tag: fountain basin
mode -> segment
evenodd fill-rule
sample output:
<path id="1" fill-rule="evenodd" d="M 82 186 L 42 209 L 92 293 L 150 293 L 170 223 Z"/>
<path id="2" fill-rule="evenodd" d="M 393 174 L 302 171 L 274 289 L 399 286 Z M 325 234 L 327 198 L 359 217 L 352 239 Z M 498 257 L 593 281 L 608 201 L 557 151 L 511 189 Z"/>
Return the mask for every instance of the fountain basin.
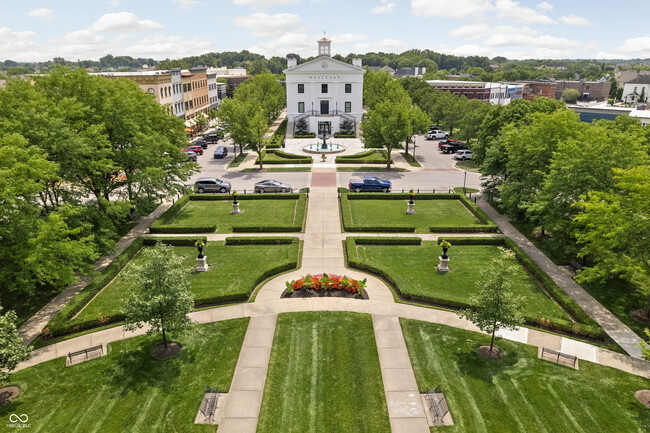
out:
<path id="1" fill-rule="evenodd" d="M 346 147 L 342 145 L 336 144 L 327 144 L 324 148 L 322 143 L 315 143 L 304 147 L 303 151 L 307 153 L 312 153 L 319 154 L 323 153 L 328 154 L 340 153 L 345 151 Z"/>

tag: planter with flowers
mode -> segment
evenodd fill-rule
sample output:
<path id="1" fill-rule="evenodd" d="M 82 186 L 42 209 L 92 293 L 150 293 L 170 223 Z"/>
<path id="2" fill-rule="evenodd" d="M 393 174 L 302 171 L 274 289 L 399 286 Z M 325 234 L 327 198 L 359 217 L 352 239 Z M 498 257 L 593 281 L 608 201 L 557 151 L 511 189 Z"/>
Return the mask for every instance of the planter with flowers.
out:
<path id="1" fill-rule="evenodd" d="M 286 288 L 281 297 L 283 298 L 294 297 L 344 297 L 360 299 L 369 299 L 367 292 L 363 289 L 366 287 L 366 279 L 361 280 L 357 280 L 344 276 L 324 273 L 322 274 L 308 274 L 299 279 L 286 282 Z"/>
<path id="2" fill-rule="evenodd" d="M 203 249 L 206 244 L 202 240 L 198 240 L 194 243 L 199 253 L 197 257 L 197 265 L 195 269 L 196 272 L 205 272 L 210 268 L 206 261 L 207 256 L 203 254 Z"/>
<path id="3" fill-rule="evenodd" d="M 411 215 L 416 213 L 415 209 L 414 208 L 414 203 L 413 199 L 415 195 L 415 193 L 413 189 L 410 189 L 409 193 L 410 197 L 410 199 L 408 203 L 408 207 L 406 211 L 406 214 Z"/>
<path id="4" fill-rule="evenodd" d="M 439 245 L 442 247 L 443 251 L 442 255 L 438 257 L 440 261 L 436 268 L 437 271 L 442 273 L 451 271 L 448 266 L 449 259 L 447 253 L 448 249 L 451 247 L 451 243 L 443 239 L 439 241 Z"/>
<path id="5" fill-rule="evenodd" d="M 239 214 L 242 212 L 239 207 L 239 203 L 237 200 L 237 195 L 238 195 L 237 191 L 233 191 L 232 195 L 233 197 L 233 210 L 229 213 L 234 214 Z"/>

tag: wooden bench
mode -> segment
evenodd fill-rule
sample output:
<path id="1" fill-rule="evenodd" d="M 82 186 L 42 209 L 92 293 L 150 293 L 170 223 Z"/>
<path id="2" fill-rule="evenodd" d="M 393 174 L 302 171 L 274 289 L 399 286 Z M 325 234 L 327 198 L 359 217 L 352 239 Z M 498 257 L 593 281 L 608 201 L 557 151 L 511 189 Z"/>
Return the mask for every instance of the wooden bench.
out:
<path id="1" fill-rule="evenodd" d="M 571 259 L 569 263 L 570 266 L 576 271 L 580 271 L 584 269 L 584 268 L 577 260 L 573 259 Z"/>
<path id="2" fill-rule="evenodd" d="M 83 362 L 100 357 L 104 355 L 103 345 L 100 344 L 89 348 L 74 352 L 69 352 L 67 357 L 67 361 L 66 365 L 68 366 Z"/>
<path id="3" fill-rule="evenodd" d="M 577 356 L 567 354 L 557 351 L 541 347 L 539 358 L 562 365 L 578 370 L 578 360 Z"/>

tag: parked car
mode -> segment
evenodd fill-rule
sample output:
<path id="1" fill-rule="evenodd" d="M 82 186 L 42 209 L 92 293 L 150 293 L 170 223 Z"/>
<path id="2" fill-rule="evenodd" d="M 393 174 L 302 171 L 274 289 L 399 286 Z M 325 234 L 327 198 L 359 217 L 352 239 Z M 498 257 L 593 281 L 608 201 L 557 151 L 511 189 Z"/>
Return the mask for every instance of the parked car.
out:
<path id="1" fill-rule="evenodd" d="M 441 130 L 438 126 L 434 125 L 432 125 L 429 127 L 429 131 L 432 131 Z"/>
<path id="2" fill-rule="evenodd" d="M 455 159 L 460 160 L 471 160 L 472 158 L 472 151 L 467 149 L 460 149 L 462 150 L 458 150 L 454 156 Z"/>
<path id="3" fill-rule="evenodd" d="M 197 155 L 195 152 L 187 150 L 182 150 L 182 152 L 186 154 L 188 158 L 188 161 L 195 162 L 197 161 Z"/>
<path id="4" fill-rule="evenodd" d="M 192 144 L 197 145 L 201 146 L 204 150 L 205 149 L 208 147 L 208 144 L 205 139 L 201 138 L 199 138 Z"/>
<path id="5" fill-rule="evenodd" d="M 190 145 L 188 146 L 187 146 L 186 150 L 192 151 L 199 155 L 203 155 L 203 149 L 201 146 L 197 145 Z"/>
<path id="6" fill-rule="evenodd" d="M 203 136 L 203 138 L 206 142 L 207 143 L 212 144 L 217 143 L 222 136 L 222 135 L 215 132 L 211 132 Z"/>
<path id="7" fill-rule="evenodd" d="M 220 146 L 216 148 L 213 154 L 213 157 L 216 159 L 221 159 L 228 155 L 228 149 L 224 146 Z"/>
<path id="8" fill-rule="evenodd" d="M 264 181 L 257 182 L 254 187 L 254 192 L 258 193 L 273 192 L 277 193 L 278 192 L 284 193 L 288 192 L 292 192 L 292 188 L 290 185 L 274 180 L 262 180 Z"/>
<path id="9" fill-rule="evenodd" d="M 443 146 L 447 145 L 451 146 L 455 150 L 462 149 L 466 148 L 466 147 L 465 143 L 458 140 L 452 139 L 445 139 L 440 141 L 439 140 L 438 146 L 439 150 L 443 150 Z"/>
<path id="10" fill-rule="evenodd" d="M 392 183 L 388 180 L 381 180 L 376 177 L 365 177 L 362 181 L 357 181 L 349 180 L 349 192 L 390 192 L 392 187 Z"/>
<path id="11" fill-rule="evenodd" d="M 439 130 L 431 130 L 425 134 L 425 138 L 428 140 L 441 139 L 447 139 L 449 136 L 449 134 L 443 131 Z"/>
<path id="12" fill-rule="evenodd" d="M 230 193 L 231 189 L 231 184 L 227 181 L 223 181 L 217 178 L 199 178 L 195 183 L 195 188 L 198 194 L 205 193 Z"/>

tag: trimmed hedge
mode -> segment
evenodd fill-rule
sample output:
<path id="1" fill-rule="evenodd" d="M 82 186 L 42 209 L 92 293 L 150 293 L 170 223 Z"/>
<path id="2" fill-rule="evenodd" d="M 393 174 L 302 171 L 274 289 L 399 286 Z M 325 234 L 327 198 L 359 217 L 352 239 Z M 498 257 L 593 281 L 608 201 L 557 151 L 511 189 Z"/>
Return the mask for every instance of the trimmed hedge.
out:
<path id="1" fill-rule="evenodd" d="M 352 239 L 356 245 L 421 245 L 422 240 L 418 237 L 355 237 L 351 238 L 346 239 Z"/>
<path id="2" fill-rule="evenodd" d="M 301 232 L 303 226 L 237 226 L 232 228 L 232 233 L 268 233 Z"/>
<path id="3" fill-rule="evenodd" d="M 227 237 L 225 240 L 225 245 L 277 245 L 292 244 L 293 242 L 297 242 L 297 238 L 289 237 Z"/>
<path id="4" fill-rule="evenodd" d="M 494 233 L 498 231 L 498 227 L 494 224 L 493 225 L 479 226 L 430 226 L 429 231 L 433 233 Z"/>
<path id="5" fill-rule="evenodd" d="M 547 274 L 510 239 L 505 237 L 496 237 L 494 238 L 452 238 L 446 239 L 454 245 L 503 245 L 512 250 L 519 261 L 542 285 L 558 304 L 568 312 L 578 323 L 557 319 L 550 323 L 545 323 L 536 317 L 525 317 L 526 324 L 537 327 L 600 340 L 606 339 L 606 334 L 602 328 L 583 311 L 581 307 L 566 294 Z M 411 296 L 404 294 L 394 280 L 385 272 L 359 259 L 356 254 L 356 245 L 370 244 L 375 245 L 394 245 L 405 244 L 392 240 L 400 238 L 375 238 L 376 242 L 366 238 L 347 237 L 346 242 L 346 256 L 348 265 L 353 268 L 374 274 L 385 280 L 401 298 L 441 305 L 454 308 L 476 308 L 470 304 L 431 297 Z M 363 239 L 359 243 L 357 239 Z M 381 241 L 387 239 L 386 243 Z"/>
<path id="6" fill-rule="evenodd" d="M 161 221 L 162 224 L 166 224 L 173 219 L 188 202 L 191 196 L 185 195 L 178 200 L 159 217 L 156 221 Z"/>
<path id="7" fill-rule="evenodd" d="M 150 226 L 149 233 L 154 234 L 180 234 L 203 233 L 212 233 L 216 231 L 217 227 L 216 225 L 197 226 L 187 227 L 168 227 L 161 224 L 155 224 L 158 222 L 155 222 Z"/>
<path id="8" fill-rule="evenodd" d="M 276 149 L 270 149 L 262 151 L 262 158 L 263 164 L 268 164 L 273 165 L 290 163 L 295 164 L 312 164 L 312 158 L 308 156 L 298 155 L 284 152 L 280 150 Z M 269 154 L 274 154 L 279 157 L 290 161 L 274 160 L 267 160 L 266 156 Z M 258 157 L 255 162 L 255 164 L 259 165 L 261 159 Z"/>
<path id="9" fill-rule="evenodd" d="M 247 200 L 298 200 L 302 193 L 267 193 L 263 194 L 255 193 L 251 194 L 238 194 L 237 197 L 238 201 Z M 232 195 L 224 194 L 189 194 L 189 200 L 194 201 L 208 201 L 231 200 L 233 199 Z"/>
<path id="10" fill-rule="evenodd" d="M 383 164 L 388 163 L 386 150 L 372 149 L 358 154 L 336 156 L 335 161 L 336 163 L 347 164 Z M 383 159 L 376 161 L 372 161 L 365 159 L 376 153 L 381 154 Z M 390 162 L 393 163 L 392 157 Z"/>
<path id="11" fill-rule="evenodd" d="M 338 133 L 334 133 L 334 138 L 356 138 L 356 134 L 347 134 L 336 132 Z"/>
<path id="12" fill-rule="evenodd" d="M 169 245 L 183 245 L 186 241 L 191 247 L 199 239 L 207 242 L 207 237 L 177 238 L 140 238 L 136 239 L 121 253 L 100 273 L 96 276 L 66 305 L 53 317 L 43 331 L 42 335 L 47 335 L 54 337 L 80 331 L 102 325 L 119 321 L 125 318 L 120 314 L 113 315 L 100 325 L 96 319 L 76 322 L 69 321 L 84 308 L 101 289 L 111 282 L 138 252 L 145 245 L 154 245 L 158 240 Z"/>
<path id="13" fill-rule="evenodd" d="M 185 246 L 194 247 L 197 240 L 201 240 L 205 243 L 207 242 L 207 238 L 204 236 L 199 236 L 195 237 L 146 237 L 142 238 L 142 246 L 152 246 L 159 242 L 167 245 L 174 246 Z"/>
<path id="14" fill-rule="evenodd" d="M 288 120 L 286 117 L 273 134 L 270 139 L 266 147 L 268 149 L 281 148 L 283 140 L 285 139 Z"/>
<path id="15" fill-rule="evenodd" d="M 307 134 L 294 134 L 294 138 L 315 138 L 316 134 L 314 133 L 311 133 Z"/>

